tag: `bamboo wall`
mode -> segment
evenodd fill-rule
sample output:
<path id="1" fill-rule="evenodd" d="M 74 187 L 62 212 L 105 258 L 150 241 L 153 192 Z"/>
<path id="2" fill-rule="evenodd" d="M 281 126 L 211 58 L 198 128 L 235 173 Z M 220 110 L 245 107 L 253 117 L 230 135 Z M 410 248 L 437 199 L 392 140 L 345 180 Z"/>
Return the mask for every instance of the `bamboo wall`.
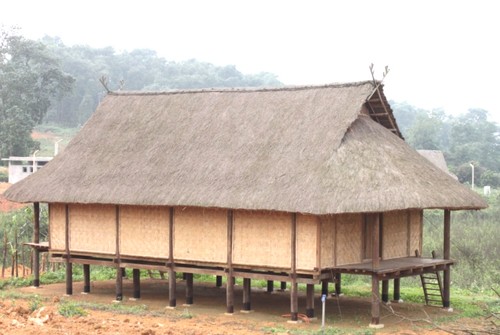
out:
<path id="1" fill-rule="evenodd" d="M 69 207 L 69 219 L 70 229 L 69 233 L 70 241 L 70 250 L 78 252 L 93 252 L 103 254 L 110 254 L 112 255 L 116 253 L 116 207 L 112 205 L 94 205 L 72 204 Z"/>
<path id="2" fill-rule="evenodd" d="M 320 251 L 321 255 L 320 260 L 320 266 L 318 267 L 324 268 L 335 267 L 335 242 L 336 238 L 335 233 L 335 220 L 336 216 L 329 215 L 327 216 L 322 216 L 320 220 L 321 220 L 320 238 Z"/>
<path id="3" fill-rule="evenodd" d="M 69 249 L 74 252 L 116 255 L 117 251 L 121 257 L 135 257 L 167 260 L 169 256 L 170 207 L 119 206 L 119 217 L 117 221 L 117 205 L 94 205 L 70 204 L 69 209 Z M 363 262 L 371 257 L 371 247 L 366 245 L 370 243 L 372 216 L 363 214 L 347 214 L 319 216 L 296 214 L 296 266 L 298 271 L 310 271 Z M 232 265 L 236 267 L 291 269 L 292 214 L 280 212 L 234 210 L 233 215 Z M 227 262 L 228 211 L 223 209 L 186 207 L 174 209 L 173 234 L 173 256 L 175 262 L 199 264 L 209 263 L 224 266 Z M 421 252 L 422 238 L 422 210 L 384 212 L 382 220 L 382 257 L 387 259 L 414 255 L 415 249 Z M 65 251 L 65 204 L 50 204 L 50 250 L 55 251 Z M 116 235 L 119 231 L 118 251 Z"/>
<path id="4" fill-rule="evenodd" d="M 341 214 L 336 217 L 336 242 L 335 246 L 336 250 L 336 266 L 363 262 L 362 259 L 363 236 L 362 232 L 363 224 L 363 214 Z"/>
<path id="5" fill-rule="evenodd" d="M 397 211 L 393 212 L 388 212 L 383 214 L 383 225 L 382 232 L 383 230 L 382 241 L 383 241 L 382 254 L 383 259 L 389 259 L 409 256 L 408 243 L 408 233 L 409 231 L 408 226 L 409 224 L 408 211 Z"/>
<path id="6" fill-rule="evenodd" d="M 211 263 L 227 263 L 227 211 L 219 209 L 211 209 L 188 207 L 186 208 L 176 208 L 175 212 L 174 227 L 174 257 L 176 261 L 180 260 L 210 262 Z"/>
<path id="7" fill-rule="evenodd" d="M 123 256 L 139 256 L 157 258 L 168 258 L 169 254 L 169 208 L 165 207 L 133 206 L 120 206 L 120 254 Z"/>
<path id="8" fill-rule="evenodd" d="M 64 251 L 65 249 L 65 204 L 49 204 L 49 245 L 51 250 L 58 251 Z"/>
<path id="9" fill-rule="evenodd" d="M 411 210 L 410 213 L 410 254 L 411 256 L 415 255 L 415 250 L 418 250 L 420 255 L 422 252 L 422 238 L 423 232 L 422 234 L 423 226 L 423 210 Z"/>
<path id="10" fill-rule="evenodd" d="M 289 213 L 277 212 L 255 211 L 234 211 L 233 252 L 233 262 L 234 266 L 241 265 L 263 266 L 285 268 L 289 269 L 291 266 L 291 216 Z"/>
<path id="11" fill-rule="evenodd" d="M 311 270 L 320 265 L 317 265 L 319 259 L 318 240 L 319 217 L 311 215 L 297 215 L 297 256 L 296 265 L 298 270 Z"/>

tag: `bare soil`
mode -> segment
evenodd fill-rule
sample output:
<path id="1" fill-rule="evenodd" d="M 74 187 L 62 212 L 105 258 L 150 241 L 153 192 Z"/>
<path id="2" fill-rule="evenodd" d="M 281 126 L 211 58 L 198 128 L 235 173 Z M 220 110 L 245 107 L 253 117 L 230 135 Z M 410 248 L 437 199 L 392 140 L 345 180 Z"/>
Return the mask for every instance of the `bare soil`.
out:
<path id="1" fill-rule="evenodd" d="M 16 289 L 17 292 L 41 297 L 42 301 L 38 306 L 33 306 L 33 300 L 13 299 L 0 300 L 0 328 L 2 334 L 140 334 L 144 335 L 161 334 L 292 334 L 311 334 L 321 329 L 321 302 L 316 298 L 316 313 L 319 319 L 305 320 L 296 324 L 287 323 L 290 300 L 288 291 L 268 293 L 262 288 L 252 289 L 252 313 L 242 313 L 237 309 L 241 307 L 242 293 L 240 285 L 235 287 L 235 314 L 225 315 L 225 288 L 216 288 L 214 283 L 203 283 L 195 282 L 194 297 L 194 304 L 190 306 L 183 306 L 185 291 L 184 281 L 178 281 L 177 290 L 177 309 L 165 309 L 168 302 L 168 280 L 142 279 L 141 286 L 141 299 L 137 300 L 129 299 L 132 295 L 132 282 L 128 278 L 124 283 L 124 298 L 122 302 L 114 302 L 115 286 L 114 281 L 93 282 L 90 294 L 80 294 L 83 288 L 82 283 L 74 283 L 73 296 L 64 296 L 65 284 L 47 285 L 37 289 L 32 287 Z M 449 312 L 439 308 L 410 303 L 394 303 L 388 306 L 381 306 L 382 316 L 381 321 L 386 327 L 375 331 L 384 334 L 448 334 L 443 329 L 454 330 L 481 327 L 482 321 L 462 318 L 455 312 Z M 341 328 L 344 333 L 354 333 L 361 334 L 372 330 L 368 327 L 370 320 L 370 299 L 342 296 L 328 298 L 325 305 L 326 322 L 325 327 Z M 88 315 L 68 318 L 59 315 L 58 310 L 61 303 L 66 300 L 87 303 L 94 307 L 107 306 L 108 311 L 87 308 Z M 113 304 L 120 304 L 126 314 L 109 311 Z M 299 309 L 305 309 L 305 296 L 301 293 L 299 300 Z"/>

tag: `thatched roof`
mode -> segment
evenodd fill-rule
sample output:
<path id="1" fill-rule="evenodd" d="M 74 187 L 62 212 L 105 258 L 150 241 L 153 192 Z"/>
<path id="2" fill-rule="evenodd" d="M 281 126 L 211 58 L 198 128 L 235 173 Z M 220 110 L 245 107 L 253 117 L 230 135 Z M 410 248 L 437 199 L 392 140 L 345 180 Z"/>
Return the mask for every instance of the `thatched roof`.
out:
<path id="1" fill-rule="evenodd" d="M 451 209 L 482 208 L 487 206 L 481 198 L 448 176 L 408 146 L 401 138 L 390 107 L 383 105 L 371 82 L 262 90 L 214 90 L 149 93 L 126 92 L 108 94 L 85 126 L 61 154 L 36 173 L 10 188 L 6 195 L 11 199 L 22 202 L 91 203 L 190 206 L 270 210 L 319 214 L 350 212 L 373 212 L 412 208 L 447 208 Z M 367 113 L 377 116 L 379 123 L 375 122 Z"/>
<path id="2" fill-rule="evenodd" d="M 443 152 L 439 150 L 417 150 L 417 152 L 423 156 L 435 165 L 442 170 L 447 173 L 456 180 L 458 180 L 458 177 L 456 175 L 449 171 Z"/>

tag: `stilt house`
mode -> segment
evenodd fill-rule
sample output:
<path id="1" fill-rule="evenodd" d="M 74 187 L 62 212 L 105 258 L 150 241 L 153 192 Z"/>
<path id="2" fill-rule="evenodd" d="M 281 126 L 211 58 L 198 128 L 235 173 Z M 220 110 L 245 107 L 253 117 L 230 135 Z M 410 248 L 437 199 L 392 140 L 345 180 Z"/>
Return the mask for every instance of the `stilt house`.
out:
<path id="1" fill-rule="evenodd" d="M 297 283 L 307 284 L 307 315 L 314 315 L 314 284 L 339 283 L 340 273 L 351 273 L 371 276 L 373 285 L 372 324 L 379 324 L 379 281 L 386 300 L 388 279 L 394 279 L 395 294 L 399 296 L 399 278 L 444 270 L 444 306 L 449 306 L 450 268 L 450 210 L 486 208 L 485 202 L 411 148 L 404 142 L 381 85 L 370 82 L 267 89 L 197 90 L 149 93 L 141 92 L 112 92 L 105 97 L 91 118 L 64 151 L 39 171 L 9 188 L 5 195 L 11 200 L 34 203 L 36 216 L 40 202 L 49 204 L 50 237 L 45 244 L 36 236 L 33 246 L 67 263 L 67 293 L 72 294 L 72 263 L 84 264 L 85 290 L 89 290 L 89 264 L 114 266 L 119 274 L 124 267 L 134 269 L 135 295 L 139 295 L 139 269 L 157 269 L 169 272 L 169 306 L 176 306 L 175 272 L 185 273 L 187 281 L 186 303 L 192 303 L 193 272 L 227 277 L 226 296 L 228 314 L 234 311 L 234 277 L 243 278 L 243 309 L 250 309 L 250 279 L 290 282 L 291 320 L 298 320 Z M 444 257 L 440 259 L 415 257 L 421 253 L 423 209 L 444 209 Z M 122 294 L 121 275 L 117 275 L 116 293 L 119 300 Z M 39 221 L 35 216 L 35 231 Z"/>

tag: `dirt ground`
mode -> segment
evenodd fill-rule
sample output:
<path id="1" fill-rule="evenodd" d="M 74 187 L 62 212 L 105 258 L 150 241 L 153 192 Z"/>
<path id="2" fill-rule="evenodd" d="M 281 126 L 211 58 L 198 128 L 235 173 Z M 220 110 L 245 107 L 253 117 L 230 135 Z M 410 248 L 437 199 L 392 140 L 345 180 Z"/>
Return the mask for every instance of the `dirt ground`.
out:
<path id="1" fill-rule="evenodd" d="M 37 306 L 33 306 L 33 299 L 0 299 L 0 328 L 2 334 L 137 334 L 145 335 L 172 334 L 306 334 L 317 332 L 321 329 L 321 304 L 318 293 L 315 302 L 315 311 L 318 319 L 306 320 L 297 324 L 288 323 L 289 318 L 282 316 L 289 313 L 289 291 L 268 293 L 262 288 L 252 288 L 252 313 L 244 313 L 240 312 L 242 297 L 241 286 L 235 286 L 235 314 L 225 315 L 225 288 L 216 288 L 214 283 L 200 283 L 195 281 L 194 305 L 184 307 L 185 285 L 180 279 L 177 286 L 177 309 L 165 309 L 168 302 L 168 281 L 156 279 L 141 279 L 141 299 L 137 300 L 129 299 L 132 295 L 132 281 L 127 278 L 124 282 L 124 298 L 122 302 L 113 302 L 115 291 L 114 281 L 92 282 L 90 294 L 81 294 L 83 287 L 81 282 L 74 283 L 73 296 L 64 296 L 65 284 L 46 285 L 39 288 L 28 287 L 16 289 L 16 293 L 20 293 L 39 296 L 42 300 Z M 476 328 L 481 325 L 479 320 L 457 319 L 457 312 L 449 312 L 438 308 L 406 303 L 393 303 L 389 307 L 384 305 L 381 309 L 382 313 L 381 322 L 386 326 L 375 333 L 390 334 L 447 334 L 431 324 L 437 321 L 442 329 L 463 329 L 466 324 Z M 370 299 L 342 296 L 338 298 L 330 296 L 325 304 L 326 328 L 333 327 L 343 329 L 343 333 L 363 334 L 369 332 L 370 314 Z M 107 311 L 87 309 L 88 315 L 68 318 L 59 315 L 58 308 L 64 301 L 86 302 L 95 306 L 108 306 Z M 114 304 L 120 304 L 125 313 L 110 312 L 108 308 Z M 301 313 L 305 308 L 305 297 L 302 291 L 298 301 Z M 135 312 L 134 308 L 142 313 Z"/>

